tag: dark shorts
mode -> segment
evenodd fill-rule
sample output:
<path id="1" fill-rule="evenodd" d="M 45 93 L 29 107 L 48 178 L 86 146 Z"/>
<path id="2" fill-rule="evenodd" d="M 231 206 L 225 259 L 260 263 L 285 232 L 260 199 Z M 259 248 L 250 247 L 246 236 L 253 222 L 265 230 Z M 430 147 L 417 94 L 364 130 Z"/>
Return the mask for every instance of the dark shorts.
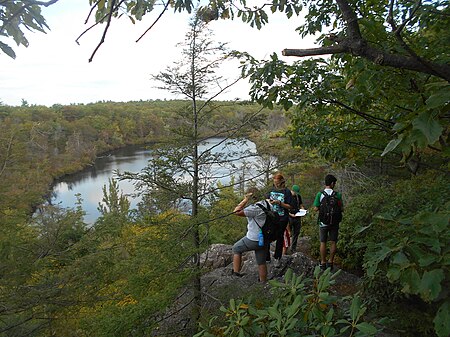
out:
<path id="1" fill-rule="evenodd" d="M 233 254 L 237 254 L 241 255 L 244 252 L 251 251 L 255 251 L 255 255 L 256 261 L 258 265 L 262 265 L 266 264 L 266 251 L 267 245 L 261 246 L 259 246 L 258 241 L 254 241 L 250 240 L 246 237 L 244 237 L 238 241 L 234 244 L 232 248 Z"/>
<path id="2" fill-rule="evenodd" d="M 319 227 L 320 229 L 320 242 L 324 242 L 331 241 L 337 242 L 338 240 L 338 236 L 339 226 L 338 225 L 334 226 Z"/>

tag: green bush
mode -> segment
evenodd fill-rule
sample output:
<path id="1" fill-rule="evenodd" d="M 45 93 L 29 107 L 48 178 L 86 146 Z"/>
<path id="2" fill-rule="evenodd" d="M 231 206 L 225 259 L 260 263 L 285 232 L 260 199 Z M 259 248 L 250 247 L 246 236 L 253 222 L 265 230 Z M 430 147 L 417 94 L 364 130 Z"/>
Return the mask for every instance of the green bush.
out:
<path id="1" fill-rule="evenodd" d="M 329 293 L 329 288 L 334 282 L 339 273 L 332 274 L 329 269 L 322 274 L 317 266 L 314 272 L 314 279 L 307 279 L 296 275 L 290 270 L 286 273 L 284 282 L 270 280 L 273 301 L 270 305 L 261 308 L 249 302 L 231 299 L 228 307 L 220 307 L 225 319 L 225 324 L 215 324 L 219 317 L 213 317 L 205 324 L 201 324 L 201 331 L 194 337 L 233 336 L 302 336 L 306 335 L 311 336 L 375 336 L 380 331 L 373 325 L 365 321 L 366 308 L 357 295 L 351 298 L 338 298 Z"/>
<path id="2" fill-rule="evenodd" d="M 354 189 L 351 193 L 351 202 L 346 205 L 343 220 L 340 227 L 337 255 L 345 268 L 362 270 L 362 266 L 364 262 L 364 256 L 368 245 L 372 242 L 380 242 L 389 237 L 389 230 L 392 224 L 379 222 L 373 223 L 374 217 L 379 214 L 389 214 L 393 217 L 401 217 L 415 214 L 419 211 L 433 211 L 444 205 L 446 199 L 442 196 L 447 194 L 449 184 L 448 177 L 442 176 L 436 176 L 434 172 L 429 173 L 409 179 L 402 179 L 392 183 L 385 179 L 373 180 L 372 184 L 367 188 Z"/>
<path id="3" fill-rule="evenodd" d="M 449 185 L 448 176 L 437 175 L 433 171 L 426 174 L 392 182 L 378 180 L 372 182 L 370 189 L 351 190 L 351 202 L 347 203 L 340 229 L 337 255 L 344 268 L 359 270 L 365 274 L 364 283 L 364 294 L 366 302 L 373 309 L 379 310 L 396 319 L 395 329 L 404 336 L 413 336 L 418 333 L 425 336 L 446 336 L 450 334 L 450 302 L 444 298 L 448 297 L 450 253 L 448 248 L 449 236 L 449 205 L 448 201 Z M 416 320 L 410 317 L 421 317 L 420 328 Z"/>
<path id="4" fill-rule="evenodd" d="M 450 219 L 450 210 L 448 206 L 435 212 L 423 211 L 411 217 L 393 217 L 388 214 L 376 217 L 379 223 L 392 224 L 385 229 L 386 240 L 377 243 L 372 242 L 368 245 L 364 266 L 368 280 L 376 280 L 379 275 L 385 275 L 388 282 L 396 286 L 399 291 L 407 298 L 413 296 L 415 300 L 423 304 L 419 310 L 432 313 L 430 317 L 433 321 L 436 335 L 440 337 L 447 337 L 450 333 L 450 301 L 448 297 L 448 290 L 450 283 L 450 250 L 448 246 L 450 239 L 449 223 Z M 425 320 L 425 314 L 422 319 L 425 325 L 430 322 Z"/>

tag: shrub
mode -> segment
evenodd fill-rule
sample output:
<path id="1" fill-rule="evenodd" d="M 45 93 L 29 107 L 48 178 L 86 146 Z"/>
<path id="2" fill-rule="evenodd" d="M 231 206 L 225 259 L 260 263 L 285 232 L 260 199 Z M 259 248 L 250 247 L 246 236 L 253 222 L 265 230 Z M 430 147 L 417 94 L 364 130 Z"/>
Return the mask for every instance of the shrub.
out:
<path id="1" fill-rule="evenodd" d="M 220 307 L 226 320 L 225 325 L 215 325 L 217 317 L 213 317 L 205 324 L 201 326 L 201 331 L 194 337 L 231 336 L 301 336 L 307 334 L 311 336 L 375 336 L 379 331 L 375 326 L 364 321 L 366 309 L 358 295 L 351 298 L 338 298 L 329 293 L 329 287 L 333 284 L 339 272 L 333 274 L 328 270 L 322 273 L 318 267 L 314 270 L 314 279 L 305 279 L 301 276 L 297 276 L 290 269 L 285 275 L 284 282 L 270 281 L 274 301 L 268 306 L 261 308 L 241 300 L 231 299 L 228 307 Z M 346 304 L 350 300 L 350 305 Z"/>
<path id="2" fill-rule="evenodd" d="M 376 217 L 379 222 L 394 224 L 386 229 L 386 240 L 377 243 L 373 242 L 369 244 L 365 257 L 364 267 L 366 271 L 368 280 L 377 280 L 378 275 L 386 275 L 386 279 L 392 284 L 406 297 L 413 296 L 421 300 L 426 311 L 431 311 L 436 334 L 440 337 L 448 336 L 450 332 L 450 301 L 447 295 L 450 279 L 449 265 L 450 261 L 450 250 L 447 245 L 450 240 L 449 222 L 450 218 L 450 210 L 446 207 L 436 212 L 423 211 L 411 217 L 393 217 L 388 214 Z"/>

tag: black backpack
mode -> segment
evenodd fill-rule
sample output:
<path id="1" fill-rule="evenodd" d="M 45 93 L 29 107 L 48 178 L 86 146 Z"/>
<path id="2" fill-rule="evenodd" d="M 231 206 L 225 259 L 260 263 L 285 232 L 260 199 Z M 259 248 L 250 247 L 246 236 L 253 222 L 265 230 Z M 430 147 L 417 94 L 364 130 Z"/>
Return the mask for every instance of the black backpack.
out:
<path id="1" fill-rule="evenodd" d="M 323 197 L 320 203 L 319 210 L 319 220 L 325 225 L 336 225 L 340 223 L 342 219 L 342 209 L 340 203 L 338 199 L 335 191 L 333 191 L 331 195 L 328 194 L 324 191 L 322 191 Z"/>
<path id="2" fill-rule="evenodd" d="M 257 222 L 258 226 L 262 229 L 263 237 L 264 235 L 264 240 L 266 243 L 270 243 L 276 239 L 276 233 L 278 224 L 279 226 L 280 217 L 278 213 L 272 210 L 266 199 L 265 202 L 267 206 L 267 207 L 261 204 L 257 203 L 256 205 L 260 207 L 264 212 L 266 216 L 265 224 L 261 227 Z"/>

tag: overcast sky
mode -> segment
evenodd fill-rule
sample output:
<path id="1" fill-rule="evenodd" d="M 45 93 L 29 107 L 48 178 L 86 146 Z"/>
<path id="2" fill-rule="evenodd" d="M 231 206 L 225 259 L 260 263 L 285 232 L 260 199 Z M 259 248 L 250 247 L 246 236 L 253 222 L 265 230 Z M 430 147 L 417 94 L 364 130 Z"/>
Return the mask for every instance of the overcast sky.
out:
<path id="1" fill-rule="evenodd" d="M 150 81 L 151 74 L 156 74 L 175 61 L 180 59 L 180 51 L 175 48 L 176 44 L 183 41 L 188 25 L 188 15 L 178 13 L 165 15 L 139 43 L 135 42 L 155 19 L 157 10 L 135 26 L 126 17 L 114 22 L 108 33 L 105 43 L 101 47 L 90 64 L 88 60 L 100 40 L 104 26 L 96 27 L 81 38 L 79 46 L 74 40 L 88 27 L 84 22 L 89 12 L 88 0 L 61 0 L 43 11 L 51 30 L 46 34 L 25 32 L 30 44 L 28 48 L 13 46 L 17 56 L 15 60 L 4 54 L 0 54 L 0 102 L 12 106 L 21 105 L 23 98 L 30 104 L 44 105 L 90 103 L 104 100 L 117 102 L 122 101 L 181 98 L 154 88 L 155 84 Z M 313 40 L 303 41 L 294 30 L 300 23 L 299 18 L 286 19 L 281 15 L 277 15 L 268 26 L 263 27 L 260 31 L 241 22 L 240 19 L 214 22 L 211 26 L 218 41 L 228 42 L 230 48 L 245 51 L 260 59 L 268 59 L 272 52 L 277 52 L 281 57 L 281 51 L 285 48 L 306 48 L 313 47 Z M 243 82 L 219 98 L 225 100 L 237 98 L 248 99 L 248 84 Z M 294 59 L 280 57 L 288 62 Z M 14 41 L 10 40 L 6 42 L 11 45 Z"/>

